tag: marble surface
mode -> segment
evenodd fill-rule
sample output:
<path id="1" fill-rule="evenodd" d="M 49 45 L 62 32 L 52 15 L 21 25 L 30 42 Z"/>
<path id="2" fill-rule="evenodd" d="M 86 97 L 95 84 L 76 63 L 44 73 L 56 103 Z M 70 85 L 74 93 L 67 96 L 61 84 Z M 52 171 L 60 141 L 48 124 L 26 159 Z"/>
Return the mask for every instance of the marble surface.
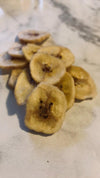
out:
<path id="1" fill-rule="evenodd" d="M 62 127 L 58 132 L 51 136 L 44 136 L 34 133 L 30 133 L 24 125 L 25 108 L 23 106 L 19 107 L 16 103 L 12 91 L 9 91 L 6 84 L 8 76 L 0 70 L 0 178 L 31 178 L 29 177 L 38 178 L 100 178 L 100 105 L 100 0 L 61 0 L 0 0 L 0 53 L 7 50 L 10 46 L 16 35 L 20 31 L 24 29 L 36 29 L 48 31 L 50 32 L 57 43 L 70 48 L 75 55 L 76 60 L 75 64 L 82 66 L 89 72 L 95 81 L 98 91 L 98 95 L 92 100 L 87 100 L 80 103 L 75 103 L 71 110 L 66 113 L 66 118 Z"/>

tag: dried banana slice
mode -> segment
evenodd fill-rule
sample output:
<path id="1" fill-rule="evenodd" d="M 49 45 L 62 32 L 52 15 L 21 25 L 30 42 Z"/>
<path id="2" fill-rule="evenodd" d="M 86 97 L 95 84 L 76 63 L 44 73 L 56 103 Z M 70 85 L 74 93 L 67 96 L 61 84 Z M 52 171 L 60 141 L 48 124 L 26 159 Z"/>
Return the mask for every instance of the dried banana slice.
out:
<path id="1" fill-rule="evenodd" d="M 43 42 L 42 46 L 48 46 L 55 45 L 55 42 L 51 36 L 48 38 L 48 39 Z"/>
<path id="2" fill-rule="evenodd" d="M 22 48 L 22 50 L 27 61 L 29 62 L 34 54 L 40 49 L 40 46 L 33 44 L 30 43 L 28 44 Z"/>
<path id="3" fill-rule="evenodd" d="M 63 122 L 65 113 L 67 106 L 67 104 L 65 96 L 62 91 L 61 91 L 56 87 L 49 84 L 44 83 L 40 83 L 37 88 L 32 92 L 27 101 L 26 108 L 25 124 L 29 129 L 34 130 L 37 132 L 39 132 L 47 134 L 52 134 L 59 130 Z"/>
<path id="4" fill-rule="evenodd" d="M 56 85 L 61 91 L 65 94 L 67 102 L 67 109 L 71 108 L 74 103 L 75 97 L 75 90 L 74 81 L 71 75 L 67 72 L 65 74 L 61 79 Z"/>
<path id="5" fill-rule="evenodd" d="M 40 48 L 39 52 L 44 53 L 46 53 L 50 55 L 54 56 L 63 61 L 65 66 L 67 67 L 71 66 L 74 62 L 74 56 L 68 48 L 63 47 L 55 45 L 51 45 L 53 46 L 45 46 Z"/>
<path id="6" fill-rule="evenodd" d="M 31 42 L 36 43 L 38 43 L 36 44 L 42 43 L 42 42 L 50 37 L 50 34 L 46 32 L 42 32 L 33 30 L 29 30 L 25 31 L 19 32 L 18 37 L 21 41 L 33 43 Z"/>
<path id="7" fill-rule="evenodd" d="M 79 100 L 82 100 L 90 98 L 94 98 L 97 92 L 96 93 L 96 88 L 95 84 L 93 80 L 88 73 L 89 72 L 86 72 L 83 68 L 76 66 L 70 66 L 72 67 L 68 68 L 68 72 L 71 74 L 74 79 L 75 87 L 75 98 Z"/>
<path id="8" fill-rule="evenodd" d="M 13 58 L 6 52 L 0 55 L 0 68 L 5 69 L 21 68 L 25 67 L 27 65 L 27 61 L 24 59 L 18 60 L 20 59 Z"/>
<path id="9" fill-rule="evenodd" d="M 18 77 L 15 87 L 14 93 L 16 100 L 19 105 L 21 105 L 25 104 L 26 101 L 28 97 L 32 91 L 35 87 L 36 85 L 34 81 L 32 79 L 29 73 L 29 69 L 24 69 Z"/>
<path id="10" fill-rule="evenodd" d="M 13 69 L 12 71 L 9 79 L 8 82 L 9 87 L 14 88 L 18 77 L 19 75 L 23 70 L 24 69 Z"/>
<path id="11" fill-rule="evenodd" d="M 55 57 L 59 55 L 57 54 L 59 54 L 61 50 L 59 46 L 53 45 L 51 46 L 49 46 L 41 47 L 39 51 L 37 52 L 48 54 Z"/>
<path id="12" fill-rule="evenodd" d="M 54 84 L 58 82 L 63 75 L 64 75 L 66 70 L 65 71 L 65 67 L 64 65 L 61 61 L 54 57 L 50 55 L 41 53 L 38 53 L 34 55 L 30 63 L 30 70 L 32 78 L 37 82 L 42 82 L 42 81 L 46 82 L 50 84 Z"/>
<path id="13" fill-rule="evenodd" d="M 19 43 L 14 43 L 10 49 L 8 50 L 8 54 L 13 57 L 22 58 L 24 58 L 24 55 L 22 49 L 23 45 Z"/>
<path id="14" fill-rule="evenodd" d="M 73 64 L 75 60 L 75 58 L 71 51 L 67 48 L 63 47 L 61 47 L 61 51 L 58 55 L 57 57 L 63 61 L 66 67 L 67 68 Z"/>

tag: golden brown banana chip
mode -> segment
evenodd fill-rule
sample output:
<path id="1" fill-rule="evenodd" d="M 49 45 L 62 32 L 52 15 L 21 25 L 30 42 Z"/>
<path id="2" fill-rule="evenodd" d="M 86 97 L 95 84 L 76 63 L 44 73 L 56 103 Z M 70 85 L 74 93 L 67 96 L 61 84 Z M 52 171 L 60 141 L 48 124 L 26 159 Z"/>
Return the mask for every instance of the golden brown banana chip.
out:
<path id="1" fill-rule="evenodd" d="M 71 66 L 74 62 L 74 56 L 68 48 L 63 47 L 55 45 L 51 45 L 53 46 L 47 46 L 41 47 L 39 51 L 37 52 L 46 53 L 50 55 L 54 56 L 61 60 L 63 61 L 61 62 L 64 62 L 65 67 L 67 67 Z"/>
<path id="2" fill-rule="evenodd" d="M 61 91 L 65 94 L 67 102 L 67 109 L 71 108 L 74 103 L 75 97 L 75 90 L 74 81 L 71 75 L 67 72 L 65 74 L 61 79 L 56 85 Z"/>
<path id="3" fill-rule="evenodd" d="M 22 50 L 27 61 L 29 62 L 34 54 L 40 49 L 40 46 L 34 44 L 28 43 L 27 45 L 22 48 Z"/>
<path id="4" fill-rule="evenodd" d="M 10 49 L 8 50 L 8 54 L 13 57 L 22 58 L 24 58 L 24 55 L 22 49 L 23 45 L 19 43 L 15 42 L 17 43 L 14 43 Z"/>
<path id="5" fill-rule="evenodd" d="M 50 84 L 54 84 L 58 82 L 63 75 L 64 75 L 66 70 L 65 71 L 65 67 L 63 63 L 55 57 L 54 57 L 50 55 L 41 53 L 38 53 L 34 55 L 30 63 L 30 70 L 32 78 L 37 82 L 42 82 L 42 81 L 46 82 Z"/>
<path id="6" fill-rule="evenodd" d="M 25 31 L 19 32 L 18 37 L 21 41 L 32 43 L 33 42 L 34 43 L 38 43 L 36 44 L 42 43 L 42 42 L 50 37 L 50 34 L 46 32 L 42 32 L 33 30 L 29 30 Z"/>
<path id="7" fill-rule="evenodd" d="M 70 66 L 72 67 L 68 68 L 68 72 L 71 74 L 74 79 L 75 87 L 75 98 L 79 100 L 82 100 L 90 98 L 94 98 L 97 92 L 96 93 L 96 88 L 95 84 L 93 80 L 90 76 L 88 72 L 86 72 L 83 68 L 76 66 Z"/>
<path id="8" fill-rule="evenodd" d="M 14 58 L 13 58 L 6 52 L 0 55 L 0 68 L 5 69 L 21 68 L 25 67 L 27 65 L 27 61 L 24 59 L 18 60 L 20 59 Z"/>
<path id="9" fill-rule="evenodd" d="M 51 36 L 48 38 L 48 39 L 43 42 L 42 46 L 48 46 L 55 45 L 55 42 Z"/>
<path id="10" fill-rule="evenodd" d="M 77 66 L 72 65 L 74 66 L 70 66 L 67 70 L 72 76 L 73 77 L 77 79 L 79 79 L 82 80 L 80 79 L 87 80 L 89 78 L 89 74 L 81 67 Z"/>
<path id="11" fill-rule="evenodd" d="M 39 132 L 47 134 L 52 134 L 59 130 L 63 122 L 65 113 L 67 106 L 67 104 L 65 96 L 62 91 L 61 91 L 56 87 L 52 85 L 44 83 L 42 83 L 37 86 L 37 87 L 30 95 L 27 101 L 26 108 L 25 124 L 29 129 L 34 130 L 37 132 Z"/>
<path id="12" fill-rule="evenodd" d="M 19 75 L 23 70 L 24 69 L 18 69 L 20 68 L 16 69 L 13 69 L 12 71 L 9 79 L 8 82 L 9 87 L 14 88 L 18 77 Z"/>
<path id="13" fill-rule="evenodd" d="M 25 104 L 26 101 L 28 97 L 32 91 L 35 87 L 36 85 L 34 81 L 32 79 L 29 73 L 29 69 L 24 69 L 20 74 L 18 77 L 15 87 L 14 93 L 15 95 L 16 100 L 19 105 L 21 105 Z"/>

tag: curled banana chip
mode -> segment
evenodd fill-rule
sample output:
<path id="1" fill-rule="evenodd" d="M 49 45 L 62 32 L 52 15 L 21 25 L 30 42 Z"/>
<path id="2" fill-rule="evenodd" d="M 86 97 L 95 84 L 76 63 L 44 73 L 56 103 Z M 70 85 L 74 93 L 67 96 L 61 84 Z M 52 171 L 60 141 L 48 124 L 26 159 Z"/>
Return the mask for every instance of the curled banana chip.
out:
<path id="1" fill-rule="evenodd" d="M 13 57 L 22 58 L 24 58 L 24 55 L 22 49 L 23 45 L 19 43 L 14 43 L 10 49 L 8 50 L 8 54 Z"/>
<path id="2" fill-rule="evenodd" d="M 68 71 L 72 76 L 74 80 L 75 86 L 75 98 L 79 100 L 82 100 L 90 98 L 94 98 L 96 94 L 97 93 L 95 84 L 93 80 L 90 76 L 88 72 L 86 72 L 83 68 L 76 66 L 71 66 L 69 69 L 68 67 Z"/>
<path id="3" fill-rule="evenodd" d="M 52 134 L 59 130 L 62 124 L 64 119 L 64 115 L 67 107 L 67 104 L 65 96 L 62 91 L 61 91 L 56 87 L 48 84 L 42 83 L 40 84 L 39 84 L 37 88 L 32 92 L 27 101 L 26 108 L 25 124 L 29 129 L 34 130 L 37 132 L 39 132 L 47 134 Z"/>
<path id="4" fill-rule="evenodd" d="M 25 67 L 27 65 L 27 61 L 24 59 L 18 60 L 20 59 L 13 58 L 6 52 L 0 55 L 0 68 L 5 69 L 21 68 Z"/>
<path id="5" fill-rule="evenodd" d="M 40 46 L 33 44 L 30 43 L 28 44 L 22 48 L 22 50 L 27 61 L 29 62 L 34 54 L 40 49 Z"/>
<path id="6" fill-rule="evenodd" d="M 24 69 L 13 69 L 12 71 L 9 79 L 8 82 L 9 87 L 14 88 L 18 77 L 19 75 L 23 70 Z"/>
<path id="7" fill-rule="evenodd" d="M 42 32 L 33 30 L 29 30 L 25 31 L 19 32 L 18 37 L 20 40 L 25 42 L 32 43 L 33 42 L 34 43 L 38 43 L 36 44 L 42 43 L 42 42 L 50 37 L 50 34 L 46 32 Z"/>
<path id="8" fill-rule="evenodd" d="M 51 36 L 48 38 L 48 39 L 43 42 L 42 46 L 48 46 L 55 45 L 55 42 Z"/>
<path id="9" fill-rule="evenodd" d="M 67 109 L 71 108 L 74 103 L 75 97 L 75 90 L 74 81 L 71 75 L 67 72 L 65 74 L 61 79 L 56 85 L 61 91 L 65 94 L 67 102 Z"/>
<path id="10" fill-rule="evenodd" d="M 74 56 L 68 48 L 63 47 L 55 45 L 51 45 L 53 46 L 47 46 L 41 47 L 39 51 L 37 52 L 46 53 L 50 55 L 54 56 L 61 60 L 62 60 L 62 61 L 66 67 L 67 67 L 71 66 L 74 62 Z"/>
<path id="11" fill-rule="evenodd" d="M 15 87 L 14 93 L 16 100 L 19 105 L 21 105 L 25 104 L 26 101 L 28 97 L 32 91 L 35 87 L 36 85 L 34 81 L 32 79 L 29 73 L 29 70 L 28 69 L 24 69 L 20 74 L 18 77 Z"/>
<path id="12" fill-rule="evenodd" d="M 49 84 L 53 84 L 57 83 L 64 74 L 66 71 L 64 65 L 61 61 L 54 57 L 50 55 L 41 53 L 38 53 L 34 55 L 30 63 L 30 70 L 32 78 L 37 82 L 44 82 L 42 81 L 49 83 Z"/>

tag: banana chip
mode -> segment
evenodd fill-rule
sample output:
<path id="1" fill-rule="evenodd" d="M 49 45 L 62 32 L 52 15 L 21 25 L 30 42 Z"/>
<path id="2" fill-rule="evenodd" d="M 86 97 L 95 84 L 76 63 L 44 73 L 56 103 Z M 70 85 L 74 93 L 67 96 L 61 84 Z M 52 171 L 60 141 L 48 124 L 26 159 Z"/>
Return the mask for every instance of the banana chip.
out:
<path id="1" fill-rule="evenodd" d="M 14 93 L 15 95 L 16 100 L 19 105 L 21 105 L 25 104 L 26 101 L 28 97 L 32 91 L 36 86 L 35 82 L 33 81 L 29 73 L 29 70 L 28 69 L 24 69 L 18 77 L 15 87 Z"/>
<path id="2" fill-rule="evenodd" d="M 8 82 L 9 87 L 14 88 L 18 77 L 19 75 L 23 70 L 24 69 L 13 69 L 12 71 L 9 79 Z"/>
<path id="3" fill-rule="evenodd" d="M 83 68 L 76 66 L 70 66 L 72 67 L 68 68 L 68 72 L 71 74 L 74 79 L 75 87 L 75 98 L 79 100 L 82 100 L 90 98 L 94 98 L 97 92 L 96 93 L 96 88 L 95 84 L 93 80 L 88 73 L 89 72 L 86 72 Z"/>
<path id="4" fill-rule="evenodd" d="M 41 47 L 39 51 L 37 52 L 45 53 L 56 57 L 62 61 L 66 67 L 66 68 L 70 66 L 74 63 L 74 56 L 71 51 L 67 48 L 55 45 L 50 45 L 52 46 L 47 46 Z"/>
<path id="5" fill-rule="evenodd" d="M 24 59 L 18 60 L 20 59 L 13 58 L 6 52 L 0 55 L 0 68 L 5 69 L 21 68 L 25 67 L 27 65 L 27 61 Z"/>
<path id="6" fill-rule="evenodd" d="M 56 85 L 61 91 L 65 94 L 67 102 L 67 109 L 71 108 L 74 103 L 75 97 L 75 90 L 74 81 L 71 75 L 67 72 L 65 74 L 61 79 Z"/>
<path id="7" fill-rule="evenodd" d="M 38 43 L 36 44 L 42 43 L 42 42 L 50 37 L 50 34 L 46 32 L 42 32 L 33 30 L 29 30 L 25 31 L 19 32 L 18 37 L 20 40 L 25 42 L 32 43 Z"/>
<path id="8" fill-rule="evenodd" d="M 48 84 L 42 83 L 32 92 L 27 101 L 26 108 L 25 124 L 29 129 L 34 130 L 37 132 L 39 132 L 47 134 L 52 134 L 59 130 L 62 124 L 64 119 L 64 115 L 67 107 L 67 104 L 65 96 L 62 91 L 61 91 L 56 87 Z"/>
<path id="9" fill-rule="evenodd" d="M 64 75 L 66 71 L 64 65 L 61 61 L 54 57 L 50 55 L 41 53 L 38 53 L 34 55 L 30 63 L 30 70 L 32 78 L 37 82 L 46 82 L 50 84 L 54 84 L 58 82 L 63 75 Z"/>
<path id="10" fill-rule="evenodd" d="M 8 54 L 13 57 L 22 58 L 24 58 L 24 55 L 22 49 L 23 45 L 19 43 L 14 43 L 10 49 L 8 49 Z"/>
<path id="11" fill-rule="evenodd" d="M 29 62 L 32 58 L 32 57 L 40 48 L 40 46 L 33 44 L 30 43 L 28 44 L 22 48 L 22 50 L 27 61 Z"/>

